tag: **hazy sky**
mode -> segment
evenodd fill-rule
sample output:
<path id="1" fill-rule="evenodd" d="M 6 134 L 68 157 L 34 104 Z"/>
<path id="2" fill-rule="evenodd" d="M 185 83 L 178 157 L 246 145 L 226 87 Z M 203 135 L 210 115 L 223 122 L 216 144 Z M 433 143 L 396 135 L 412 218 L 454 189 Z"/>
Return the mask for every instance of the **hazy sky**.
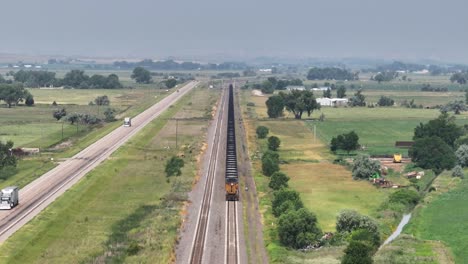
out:
<path id="1" fill-rule="evenodd" d="M 229 0 L 178 0 L 164 1 L 152 0 L 17 0 L 2 1 L 0 18 L 1 28 L 0 53 L 54 54 L 69 55 L 158 57 L 177 56 L 210 56 L 221 54 L 242 58 L 261 56 L 290 57 L 321 57 L 325 58 L 356 57 L 366 57 L 410 60 L 415 59 L 433 59 L 468 63 L 468 1 L 460 0 L 319 0 Z"/>

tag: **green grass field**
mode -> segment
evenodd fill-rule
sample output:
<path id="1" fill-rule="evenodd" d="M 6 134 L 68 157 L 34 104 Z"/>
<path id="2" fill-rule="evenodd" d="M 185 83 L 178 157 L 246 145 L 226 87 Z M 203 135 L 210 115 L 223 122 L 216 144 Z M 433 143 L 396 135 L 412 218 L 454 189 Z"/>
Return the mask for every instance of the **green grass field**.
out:
<path id="1" fill-rule="evenodd" d="M 325 231 L 334 231 L 336 218 L 341 210 L 351 208 L 357 210 L 366 215 L 373 215 L 387 196 L 387 192 L 377 189 L 365 181 L 352 181 L 351 173 L 342 166 L 333 164 L 329 161 L 334 159 L 319 138 L 314 141 L 313 133 L 303 121 L 289 120 L 264 120 L 266 109 L 264 105 L 265 97 L 251 97 L 248 91 L 244 91 L 242 105 L 245 118 L 249 141 L 249 147 L 251 154 L 266 148 L 265 140 L 258 141 L 255 137 L 255 128 L 259 125 L 267 126 L 270 130 L 270 135 L 278 136 L 282 142 L 279 152 L 280 158 L 287 162 L 279 167 L 291 178 L 289 185 L 294 189 L 299 191 L 305 206 L 317 215 L 319 226 Z M 271 214 L 271 191 L 268 187 L 268 178 L 261 175 L 261 162 L 254 157 L 253 162 L 254 174 L 265 224 L 264 234 L 270 259 L 273 263 L 339 263 L 338 259 L 342 253 L 342 248 L 334 248 L 326 249 L 326 252 L 314 252 L 302 253 L 285 249 L 279 245 L 274 227 L 276 220 Z M 247 107 L 246 102 L 254 102 L 256 107 Z"/>
<path id="2" fill-rule="evenodd" d="M 468 198 L 468 181 L 451 178 L 449 174 L 440 180 L 445 180 L 443 189 L 438 188 L 440 191 L 432 193 L 425 199 L 425 203 L 418 207 L 409 225 L 404 232 L 408 234 L 411 234 L 420 239 L 440 241 L 449 246 L 454 256 L 455 263 L 468 263 L 468 250 L 467 233 L 464 231 L 468 229 L 468 224 L 466 220 L 468 217 L 468 210 L 466 206 L 466 202 Z"/>
<path id="3" fill-rule="evenodd" d="M 211 105 L 219 95 L 217 91 L 199 88 L 184 98 L 157 120 L 152 122 L 134 138 L 113 154 L 111 158 L 90 173 L 75 186 L 19 231 L 0 247 L 0 262 L 37 263 L 81 263 L 85 262 L 128 263 L 168 263 L 174 260 L 173 251 L 181 221 L 181 207 L 186 198 L 186 193 L 191 189 L 197 164 L 197 156 L 202 145 L 203 132 L 208 122 L 200 120 L 180 121 L 178 142 L 180 147 L 175 149 L 175 124 L 165 119 L 174 116 L 183 118 L 204 117 L 211 111 Z M 185 165 L 182 176 L 167 181 L 164 172 L 164 165 L 168 157 L 181 152 L 185 153 Z"/>

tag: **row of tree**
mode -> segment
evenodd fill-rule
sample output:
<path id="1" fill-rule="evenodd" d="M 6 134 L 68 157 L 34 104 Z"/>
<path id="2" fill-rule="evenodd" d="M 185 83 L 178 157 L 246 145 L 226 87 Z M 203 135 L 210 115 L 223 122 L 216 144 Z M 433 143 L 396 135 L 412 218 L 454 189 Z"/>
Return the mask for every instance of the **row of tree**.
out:
<path id="1" fill-rule="evenodd" d="M 314 96 L 312 91 L 306 90 L 301 91 L 299 90 L 293 90 L 289 92 L 280 92 L 278 95 L 274 95 L 268 98 L 266 102 L 268 116 L 271 118 L 277 118 L 283 116 L 284 109 L 294 114 L 295 119 L 301 119 L 304 112 L 305 112 L 310 116 L 315 109 L 320 109 L 320 105 L 317 102 Z"/>
<path id="2" fill-rule="evenodd" d="M 207 64 L 203 64 L 192 62 L 177 62 L 173 60 L 158 61 L 154 61 L 150 59 L 144 59 L 143 61 L 137 62 L 117 61 L 113 63 L 114 66 L 121 69 L 131 69 L 137 67 L 141 67 L 153 70 L 243 70 L 249 67 L 245 63 L 237 62 L 226 62 L 219 64 L 215 64 L 211 63 Z"/>
<path id="3" fill-rule="evenodd" d="M 151 72 L 143 67 L 136 67 L 133 71 L 131 77 L 135 82 L 143 84 L 148 84 L 153 83 L 152 74 Z M 170 89 L 176 86 L 178 82 L 177 79 L 173 77 L 169 77 L 168 79 L 164 81 L 165 86 Z"/>
<path id="4" fill-rule="evenodd" d="M 359 74 L 358 72 L 354 73 L 345 69 L 330 67 L 324 68 L 320 68 L 314 67 L 309 70 L 307 75 L 307 79 L 310 80 L 358 80 L 359 78 Z"/>
<path id="5" fill-rule="evenodd" d="M 4 143 L 4 142 L 0 141 L 0 178 L 1 180 L 5 180 L 15 173 L 16 173 L 17 160 L 15 156 L 13 155 L 12 154 L 13 145 L 14 145 L 13 141 L 8 141 Z"/>
<path id="6" fill-rule="evenodd" d="M 34 105 L 34 99 L 30 92 L 25 89 L 22 83 L 0 83 L 0 100 L 2 100 L 6 103 L 9 108 L 14 105 L 18 105 L 19 103 L 24 101 L 27 106 L 31 106 Z"/>
<path id="7" fill-rule="evenodd" d="M 279 239 L 281 244 L 287 247 L 298 249 L 304 248 L 310 246 L 320 240 L 322 232 L 317 224 L 317 216 L 305 208 L 298 192 L 291 189 L 288 186 L 289 177 L 279 170 L 279 154 L 276 152 L 280 144 L 280 139 L 274 136 L 268 138 L 268 150 L 262 156 L 262 171 L 264 175 L 270 177 L 269 187 L 273 190 L 272 209 L 273 215 L 278 218 L 278 223 L 277 227 Z M 269 131 L 267 127 L 259 126 L 256 131 L 259 139 L 266 138 Z"/>
<path id="8" fill-rule="evenodd" d="M 59 87 L 63 86 L 72 88 L 85 89 L 93 88 L 114 89 L 122 88 L 123 87 L 119 80 L 119 77 L 115 74 L 111 74 L 107 76 L 96 74 L 89 76 L 82 70 L 71 70 L 70 72 L 66 73 L 63 79 L 57 78 L 55 72 L 43 71 L 31 71 L 21 70 L 15 73 L 10 73 L 13 77 L 14 81 L 22 84 L 27 87 L 35 88 L 40 87 L 47 87 L 51 86 L 55 87 Z"/>
<path id="9" fill-rule="evenodd" d="M 58 121 L 65 117 L 66 117 L 66 121 L 70 122 L 70 124 L 80 123 L 88 125 L 93 125 L 101 123 L 103 121 L 98 117 L 99 113 L 99 106 L 110 106 L 110 101 L 107 95 L 99 96 L 95 98 L 94 102 L 90 102 L 90 105 L 98 105 L 98 115 L 94 115 L 81 113 L 76 113 L 68 114 L 65 108 L 57 109 L 53 110 L 52 116 Z M 112 108 L 108 107 L 103 111 L 104 117 L 104 122 L 112 122 L 116 120 L 115 117 L 116 110 Z"/>

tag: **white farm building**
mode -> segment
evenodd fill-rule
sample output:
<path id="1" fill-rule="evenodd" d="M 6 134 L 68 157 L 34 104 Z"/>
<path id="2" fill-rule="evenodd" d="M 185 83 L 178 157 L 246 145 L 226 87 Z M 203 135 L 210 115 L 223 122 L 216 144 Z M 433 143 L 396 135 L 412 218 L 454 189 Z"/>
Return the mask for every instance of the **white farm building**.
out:
<path id="1" fill-rule="evenodd" d="M 316 99 L 317 103 L 321 105 L 322 106 L 343 106 L 347 105 L 348 101 L 348 99 L 344 98 L 328 98 L 324 97 L 326 98 L 318 98 Z"/>

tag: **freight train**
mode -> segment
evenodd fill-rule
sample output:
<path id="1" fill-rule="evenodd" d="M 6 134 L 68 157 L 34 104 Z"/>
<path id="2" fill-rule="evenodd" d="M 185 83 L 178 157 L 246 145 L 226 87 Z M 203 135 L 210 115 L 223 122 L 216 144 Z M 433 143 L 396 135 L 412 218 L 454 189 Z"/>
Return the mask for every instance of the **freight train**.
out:
<path id="1" fill-rule="evenodd" d="M 233 84 L 229 85 L 228 112 L 227 142 L 226 145 L 226 167 L 225 178 L 226 200 L 229 201 L 239 201 L 239 183 L 237 161 L 236 141 L 235 128 L 234 105 L 234 101 Z"/>

